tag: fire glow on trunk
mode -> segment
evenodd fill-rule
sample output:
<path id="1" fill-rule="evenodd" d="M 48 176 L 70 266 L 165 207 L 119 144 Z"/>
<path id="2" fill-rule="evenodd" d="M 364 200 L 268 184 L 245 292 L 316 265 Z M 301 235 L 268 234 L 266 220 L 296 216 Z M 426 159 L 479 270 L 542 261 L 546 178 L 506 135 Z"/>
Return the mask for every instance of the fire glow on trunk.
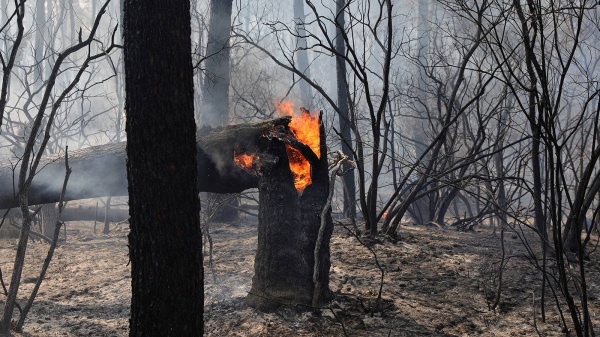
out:
<path id="1" fill-rule="evenodd" d="M 299 113 L 293 109 L 294 105 L 292 102 L 282 102 L 277 107 L 278 112 L 283 116 L 291 116 L 292 119 L 289 125 L 290 129 L 296 138 L 301 142 L 309 146 L 320 159 L 320 145 L 319 120 L 318 116 L 312 116 L 310 112 L 303 108 L 300 108 L 301 112 Z M 302 192 L 306 187 L 312 183 L 311 176 L 311 169 L 310 164 L 306 158 L 297 150 L 289 145 L 285 145 L 288 156 L 290 167 L 294 177 L 294 184 L 298 192 Z"/>
<path id="2" fill-rule="evenodd" d="M 252 166 L 255 155 L 254 153 L 250 155 L 242 153 L 243 154 L 238 154 L 234 152 L 234 163 L 239 166 L 243 168 L 248 170 L 252 170 Z"/>
<path id="3" fill-rule="evenodd" d="M 291 116 L 292 118 L 289 127 L 292 133 L 297 140 L 311 148 L 318 158 L 320 158 L 320 138 L 319 119 L 318 115 L 313 116 L 310 112 L 303 108 L 300 108 L 300 112 L 294 111 L 294 103 L 290 102 L 282 102 L 277 107 L 278 113 L 282 116 Z M 312 183 L 311 176 L 311 166 L 308 160 L 296 149 L 291 146 L 286 144 L 286 149 L 288 157 L 290 168 L 294 178 L 294 184 L 297 191 L 302 192 L 306 187 Z M 234 153 L 234 162 L 239 166 L 248 170 L 253 170 L 252 165 L 255 159 L 256 154 L 240 154 Z"/>

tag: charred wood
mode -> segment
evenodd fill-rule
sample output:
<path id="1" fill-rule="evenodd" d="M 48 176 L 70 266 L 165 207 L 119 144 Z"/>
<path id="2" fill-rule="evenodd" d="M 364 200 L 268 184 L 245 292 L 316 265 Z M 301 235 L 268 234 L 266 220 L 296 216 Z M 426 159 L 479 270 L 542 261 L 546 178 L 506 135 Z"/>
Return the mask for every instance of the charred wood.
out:
<path id="1" fill-rule="evenodd" d="M 263 310 L 270 310 L 283 305 L 304 306 L 319 305 L 331 298 L 331 292 L 329 288 L 330 251 L 329 244 L 333 229 L 330 206 L 323 212 L 327 201 L 329 189 L 329 181 L 324 129 L 321 125 L 321 156 L 311 169 L 312 184 L 308 185 L 300 195 L 295 188 L 286 150 L 286 141 L 281 137 L 268 142 L 262 142 L 262 152 L 269 154 L 277 159 L 262 164 L 259 179 L 259 201 L 258 246 L 255 259 L 255 274 L 252 281 L 252 288 L 245 301 L 248 305 Z M 317 243 L 319 244 L 317 281 L 313 283 L 313 275 L 315 264 L 314 250 Z M 320 243 L 318 238 L 322 214 L 326 215 Z M 320 303 L 313 303 L 313 297 L 318 298 Z"/>
<path id="2" fill-rule="evenodd" d="M 285 117 L 252 124 L 234 125 L 216 128 L 204 128 L 199 130 L 197 136 L 198 187 L 201 192 L 228 193 L 238 193 L 258 186 L 257 176 L 235 165 L 233 161 L 234 151 L 253 152 L 258 151 L 258 141 L 262 138 L 269 139 L 288 132 L 289 117 Z M 124 196 L 128 194 L 127 182 L 125 142 L 90 147 L 70 152 L 69 159 L 73 171 L 69 183 L 69 187 L 65 196 L 65 201 L 107 196 Z M 64 155 L 50 155 L 43 158 L 32 184 L 29 194 L 29 205 L 57 202 L 61 191 L 64 174 Z M 0 210 L 17 206 L 17 162 L 0 162 Z"/>

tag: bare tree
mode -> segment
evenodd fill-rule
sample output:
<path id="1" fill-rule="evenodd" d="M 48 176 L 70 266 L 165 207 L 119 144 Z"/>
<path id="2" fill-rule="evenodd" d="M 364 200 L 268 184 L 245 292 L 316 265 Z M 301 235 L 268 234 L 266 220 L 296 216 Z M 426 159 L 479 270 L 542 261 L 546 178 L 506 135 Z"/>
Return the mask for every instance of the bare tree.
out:
<path id="1" fill-rule="evenodd" d="M 504 20 L 484 36 L 486 45 L 492 50 L 491 59 L 499 68 L 497 76 L 506 86 L 514 103 L 510 109 L 520 113 L 511 115 L 513 120 L 527 126 L 516 129 L 527 142 L 506 152 L 505 164 L 501 165 L 500 151 L 496 160 L 496 175 L 512 192 L 513 196 L 499 188 L 497 209 L 503 223 L 511 219 L 508 225 L 532 228 L 541 244 L 541 254 L 530 248 L 528 241 L 524 239 L 533 264 L 544 274 L 542 290 L 550 289 L 556 298 L 556 303 L 566 303 L 574 331 L 579 336 L 594 335 L 588 304 L 587 273 L 583 259 L 586 255 L 585 248 L 589 235 L 584 224 L 600 185 L 600 177 L 597 167 L 600 154 L 598 143 L 599 89 L 597 85 L 598 73 L 595 60 L 597 56 L 596 35 L 598 4 L 586 1 L 568 6 L 554 2 L 546 3 L 530 0 L 522 2 L 516 0 L 509 3 L 490 1 L 486 17 L 502 16 Z M 461 10 L 465 18 L 474 17 L 472 10 L 464 6 Z M 507 164 L 507 159 L 517 164 Z M 575 269 L 568 266 L 575 262 Z M 561 310 L 561 319 L 566 322 Z"/>
<path id="2" fill-rule="evenodd" d="M 418 1 L 417 12 L 416 65 L 413 77 L 415 77 L 416 85 L 415 117 L 412 123 L 413 127 L 411 131 L 414 141 L 415 157 L 421 157 L 426 151 L 428 141 L 427 136 L 429 113 L 431 102 L 429 99 L 430 95 L 427 88 L 430 82 L 427 70 L 430 66 L 428 61 L 430 57 L 430 41 L 431 27 L 429 20 L 433 21 L 436 14 L 431 8 L 432 7 L 430 1 Z M 410 205 L 408 210 L 413 216 L 415 222 L 423 224 L 431 220 L 430 198 L 434 195 L 426 195 Z"/>
<path id="3" fill-rule="evenodd" d="M 229 101 L 230 79 L 230 41 L 232 14 L 232 0 L 210 0 L 210 15 L 205 59 L 203 64 L 205 72 L 204 81 L 202 88 L 203 100 L 202 104 L 201 119 L 203 125 L 215 127 L 229 124 L 230 105 Z M 230 204 L 223 207 L 215 217 L 216 221 L 230 222 L 238 219 L 236 207 L 239 199 L 226 196 L 215 196 L 217 198 L 230 199 Z"/>

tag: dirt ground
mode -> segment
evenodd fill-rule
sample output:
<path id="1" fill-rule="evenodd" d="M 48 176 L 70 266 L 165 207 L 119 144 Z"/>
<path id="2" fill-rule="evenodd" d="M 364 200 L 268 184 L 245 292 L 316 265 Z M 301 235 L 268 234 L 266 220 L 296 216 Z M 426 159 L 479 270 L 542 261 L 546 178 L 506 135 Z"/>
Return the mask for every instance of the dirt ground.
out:
<path id="1" fill-rule="evenodd" d="M 341 226 L 336 226 L 331 244 L 332 265 L 330 286 L 337 298 L 326 307 L 303 312 L 290 307 L 273 313 L 258 312 L 244 305 L 244 299 L 251 286 L 257 232 L 255 221 L 246 220 L 236 224 L 213 224 L 211 230 L 214 247 L 214 267 L 212 272 L 205 256 L 205 336 L 529 336 L 564 336 L 565 332 L 559 323 L 557 311 L 553 301 L 548 300 L 546 308 L 547 322 L 542 324 L 539 315 L 539 276 L 523 256 L 518 236 L 510 232 L 506 236 L 508 262 L 503 278 L 503 288 L 499 309 L 490 310 L 488 305 L 493 298 L 500 250 L 498 237 L 487 228 L 476 228 L 475 232 L 465 232 L 421 226 L 407 225 L 400 228 L 402 239 L 396 243 L 384 242 L 372 246 L 385 273 L 379 310 L 374 313 L 381 275 L 373 255 Z M 127 253 L 127 225 L 114 228 L 109 235 L 93 234 L 93 222 L 67 222 L 67 239 L 57 250 L 46 278 L 24 326 L 24 332 L 14 336 L 127 336 L 130 298 L 130 272 Z M 19 298 L 22 302 L 32 288 L 47 251 L 47 244 L 36 242 L 30 244 Z M 597 322 L 599 311 L 597 294 L 600 277 L 600 266 L 597 255 L 587 263 L 593 322 Z M 5 239 L 0 242 L 0 266 L 7 284 L 16 247 L 16 239 Z"/>

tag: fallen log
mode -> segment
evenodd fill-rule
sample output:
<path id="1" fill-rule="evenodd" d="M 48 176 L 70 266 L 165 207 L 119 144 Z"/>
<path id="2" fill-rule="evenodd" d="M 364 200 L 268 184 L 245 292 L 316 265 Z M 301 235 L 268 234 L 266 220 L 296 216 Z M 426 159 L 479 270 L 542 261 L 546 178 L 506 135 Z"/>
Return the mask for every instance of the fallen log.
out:
<path id="1" fill-rule="evenodd" d="M 238 193 L 250 188 L 258 187 L 258 177 L 233 163 L 234 152 L 256 152 L 258 140 L 262 137 L 267 137 L 272 132 L 286 132 L 290 116 L 252 124 L 233 125 L 216 128 L 201 128 L 197 135 L 199 191 L 219 193 Z M 72 171 L 65 196 L 65 201 L 107 196 L 124 196 L 128 195 L 126 165 L 126 142 L 121 142 L 90 147 L 74 151 L 69 151 L 69 161 Z M 65 172 L 64 163 L 64 154 L 46 156 L 39 165 L 41 169 L 36 174 L 29 192 L 29 205 L 57 202 L 59 197 Z M 0 162 L 0 209 L 17 207 L 18 181 L 18 162 Z"/>

